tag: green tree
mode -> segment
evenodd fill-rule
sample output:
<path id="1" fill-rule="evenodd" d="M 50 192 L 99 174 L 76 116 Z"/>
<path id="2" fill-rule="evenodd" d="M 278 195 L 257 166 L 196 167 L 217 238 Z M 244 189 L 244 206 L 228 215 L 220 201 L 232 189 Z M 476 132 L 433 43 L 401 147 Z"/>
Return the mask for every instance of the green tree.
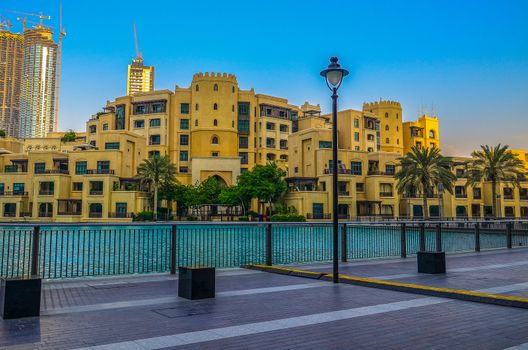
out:
<path id="1" fill-rule="evenodd" d="M 224 187 L 219 195 L 219 199 L 221 204 L 230 205 L 240 205 L 243 211 L 243 215 L 246 215 L 247 209 L 250 205 L 251 199 L 252 199 L 251 195 L 248 191 L 244 191 L 242 187 L 238 184 L 234 186 Z"/>
<path id="2" fill-rule="evenodd" d="M 453 163 L 451 158 L 442 156 L 438 148 L 424 148 L 420 146 L 414 146 L 408 154 L 398 159 L 400 167 L 395 176 L 397 180 L 397 190 L 399 194 L 413 192 L 417 192 L 423 196 L 423 213 L 424 217 L 428 217 L 428 203 L 427 198 L 428 194 L 432 193 L 435 187 L 441 183 L 446 191 L 453 194 L 453 185 L 456 180 L 456 176 L 451 171 Z"/>
<path id="3" fill-rule="evenodd" d="M 270 214 L 273 210 L 273 204 L 277 202 L 283 196 L 287 189 L 287 185 L 284 179 L 286 172 L 278 167 L 276 163 L 269 163 L 266 165 L 256 165 L 253 169 L 242 174 L 238 179 L 237 185 L 240 189 L 241 193 L 252 198 L 256 198 L 267 203 L 270 209 Z"/>
<path id="4" fill-rule="evenodd" d="M 468 186 L 473 186 L 483 181 L 490 181 L 492 186 L 492 215 L 497 217 L 497 185 L 504 183 L 512 184 L 516 186 L 520 186 L 520 180 L 526 175 L 523 166 L 523 162 L 519 159 L 509 150 L 509 146 L 499 144 L 493 148 L 488 145 L 481 146 L 480 150 L 472 152 L 472 160 L 467 164 L 467 168 Z"/>
<path id="5" fill-rule="evenodd" d="M 0 130 L 0 137 L 6 137 L 7 135 L 5 131 L 6 130 Z"/>
<path id="6" fill-rule="evenodd" d="M 70 129 L 69 131 L 64 134 L 61 140 L 63 142 L 72 142 L 76 140 L 76 133 L 72 130 Z"/>
<path id="7" fill-rule="evenodd" d="M 175 182 L 176 167 L 171 163 L 169 158 L 165 156 L 160 157 L 156 156 L 145 160 L 138 166 L 137 173 L 137 178 L 141 180 L 144 183 L 148 183 L 154 197 L 154 221 L 157 221 L 158 193 L 159 188 L 163 187 Z"/>

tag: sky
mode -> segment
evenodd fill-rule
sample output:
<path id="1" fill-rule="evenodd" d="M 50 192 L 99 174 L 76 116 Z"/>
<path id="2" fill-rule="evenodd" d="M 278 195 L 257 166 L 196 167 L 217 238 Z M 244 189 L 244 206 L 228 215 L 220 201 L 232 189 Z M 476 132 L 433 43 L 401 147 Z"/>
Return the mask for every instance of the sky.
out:
<path id="1" fill-rule="evenodd" d="M 63 25 L 67 33 L 63 43 L 59 114 L 59 130 L 84 130 L 86 120 L 104 106 L 107 101 L 126 94 L 127 66 L 135 55 L 133 23 L 137 25 L 139 45 L 146 64 L 155 66 L 155 89 L 174 89 L 176 85 L 188 87 L 195 72 L 226 72 L 236 74 L 241 89 L 254 88 L 256 92 L 287 98 L 293 104 L 311 103 L 320 104 L 324 112 L 330 112 L 330 94 L 319 72 L 326 67 L 330 56 L 338 56 L 342 65 L 350 71 L 339 91 L 339 109 L 361 109 L 362 103 L 382 99 L 397 100 L 402 104 L 404 121 L 413 120 L 425 113 L 439 115 L 442 149 L 447 155 L 466 155 L 483 144 L 507 144 L 516 149 L 528 149 L 528 1 L 499 0 L 433 1 L 424 0 L 394 1 L 387 0 L 357 1 L 276 0 L 264 1 L 167 1 L 63 0 Z M 21 31 L 21 24 L 10 10 L 51 15 L 50 24 L 59 32 L 59 0 L 0 0 L 0 13 L 15 23 L 14 30 Z"/>

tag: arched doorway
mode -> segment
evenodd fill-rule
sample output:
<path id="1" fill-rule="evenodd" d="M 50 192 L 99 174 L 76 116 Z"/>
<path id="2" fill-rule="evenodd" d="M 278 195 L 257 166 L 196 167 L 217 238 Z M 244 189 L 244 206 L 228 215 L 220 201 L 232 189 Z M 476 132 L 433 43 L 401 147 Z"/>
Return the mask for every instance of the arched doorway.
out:
<path id="1" fill-rule="evenodd" d="M 227 182 L 219 175 L 214 175 L 209 178 L 211 178 L 215 179 L 220 185 L 224 186 L 228 186 Z"/>

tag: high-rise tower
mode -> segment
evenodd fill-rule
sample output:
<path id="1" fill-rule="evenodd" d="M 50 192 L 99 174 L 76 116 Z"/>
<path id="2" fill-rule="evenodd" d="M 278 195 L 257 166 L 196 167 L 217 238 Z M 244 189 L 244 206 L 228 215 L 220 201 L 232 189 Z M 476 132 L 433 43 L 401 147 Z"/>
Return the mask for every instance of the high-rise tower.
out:
<path id="1" fill-rule="evenodd" d="M 22 72 L 24 43 L 24 39 L 22 35 L 13 33 L 9 31 L 10 25 L 6 23 L 6 30 L 4 30 L 0 24 L 0 130 L 5 131 L 9 136 L 19 137 L 20 106 L 20 91 Z"/>
<path id="2" fill-rule="evenodd" d="M 33 137 L 44 137 L 50 132 L 55 131 L 55 103 L 57 63 L 57 53 L 58 45 L 54 42 L 52 37 L 53 33 L 50 28 L 40 25 L 34 28 L 24 30 L 24 56 L 20 104 L 20 137 L 26 138 Z"/>
<path id="3" fill-rule="evenodd" d="M 136 26 L 134 23 L 134 36 L 136 52 L 136 57 L 128 67 L 127 91 L 127 95 L 129 95 L 140 92 L 148 92 L 154 90 L 154 66 L 145 66 L 143 61 L 142 54 L 139 49 L 136 30 Z"/>

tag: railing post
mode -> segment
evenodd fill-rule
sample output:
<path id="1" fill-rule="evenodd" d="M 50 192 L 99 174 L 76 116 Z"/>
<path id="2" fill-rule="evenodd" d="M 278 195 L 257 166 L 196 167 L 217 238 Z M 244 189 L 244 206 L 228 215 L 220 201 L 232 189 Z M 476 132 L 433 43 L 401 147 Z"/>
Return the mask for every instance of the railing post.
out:
<path id="1" fill-rule="evenodd" d="M 272 226 L 270 223 L 266 224 L 266 265 L 271 266 L 272 266 L 273 262 L 272 255 L 273 257 L 272 247 L 273 243 L 272 234 Z"/>
<path id="2" fill-rule="evenodd" d="M 425 223 L 421 223 L 420 226 L 419 237 L 419 241 L 420 251 L 426 251 L 425 232 Z"/>
<path id="3" fill-rule="evenodd" d="M 177 264 L 176 254 L 177 252 L 177 236 L 176 231 L 177 233 L 177 226 L 172 224 L 171 229 L 171 269 L 170 273 L 174 275 L 176 274 Z"/>
<path id="4" fill-rule="evenodd" d="M 437 252 L 441 252 L 442 250 L 442 232 L 441 223 L 438 223 L 436 229 L 436 250 Z"/>
<path id="5" fill-rule="evenodd" d="M 512 248 L 512 228 L 513 224 L 510 222 L 509 221 L 506 225 L 507 231 L 507 248 L 510 249 Z"/>
<path id="6" fill-rule="evenodd" d="M 343 224 L 342 232 L 341 245 L 341 258 L 342 262 L 347 262 L 347 252 L 348 254 L 347 247 L 347 223 Z"/>
<path id="7" fill-rule="evenodd" d="M 479 223 L 476 223 L 475 226 L 475 250 L 476 252 L 480 252 L 481 247 L 480 246 L 480 227 Z"/>
<path id="8" fill-rule="evenodd" d="M 31 270 L 30 272 L 32 277 L 34 277 L 38 276 L 39 272 L 38 273 L 39 259 L 39 250 L 40 242 L 39 244 L 40 236 L 40 225 L 39 227 L 38 225 L 33 227 L 32 241 Z"/>
<path id="9" fill-rule="evenodd" d="M 400 236 L 401 250 L 401 256 L 402 258 L 406 258 L 407 254 L 406 247 L 406 223 L 402 223 L 401 226 Z"/>

